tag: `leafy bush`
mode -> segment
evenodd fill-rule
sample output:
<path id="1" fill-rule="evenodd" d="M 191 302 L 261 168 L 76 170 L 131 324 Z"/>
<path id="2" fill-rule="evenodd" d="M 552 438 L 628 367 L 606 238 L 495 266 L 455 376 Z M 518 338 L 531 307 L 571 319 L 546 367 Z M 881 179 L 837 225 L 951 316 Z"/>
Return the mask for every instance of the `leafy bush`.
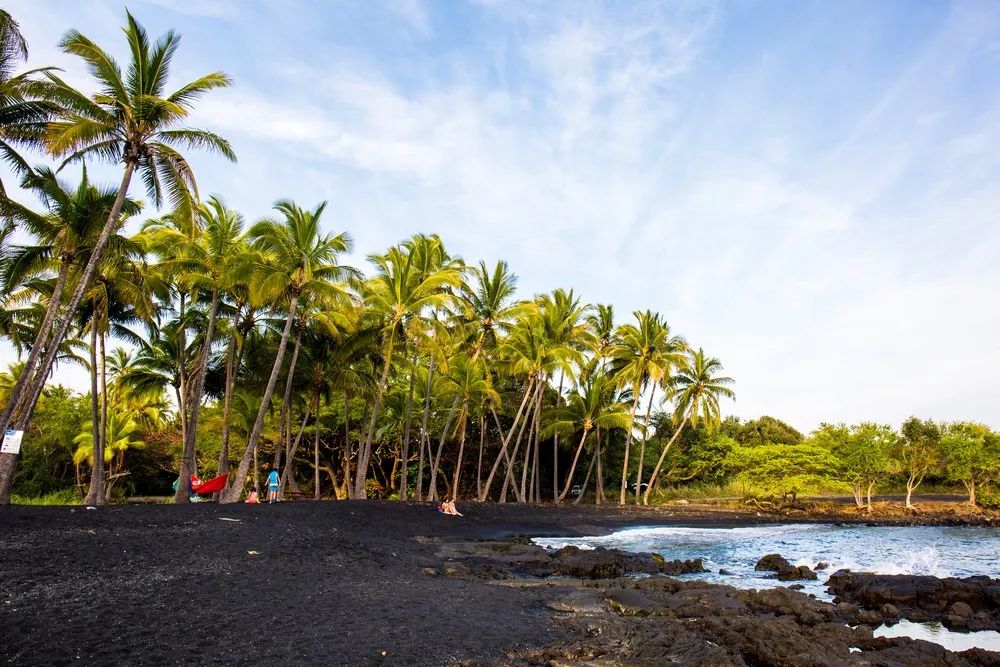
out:
<path id="1" fill-rule="evenodd" d="M 74 488 L 68 488 L 51 492 L 45 495 L 36 497 L 28 497 L 15 494 L 12 497 L 12 504 L 33 505 L 44 505 L 48 506 L 63 505 L 79 505 L 83 503 L 83 498 L 79 492 Z"/>
<path id="2" fill-rule="evenodd" d="M 1000 491 L 983 489 L 977 492 L 977 505 L 985 509 L 1000 510 Z"/>

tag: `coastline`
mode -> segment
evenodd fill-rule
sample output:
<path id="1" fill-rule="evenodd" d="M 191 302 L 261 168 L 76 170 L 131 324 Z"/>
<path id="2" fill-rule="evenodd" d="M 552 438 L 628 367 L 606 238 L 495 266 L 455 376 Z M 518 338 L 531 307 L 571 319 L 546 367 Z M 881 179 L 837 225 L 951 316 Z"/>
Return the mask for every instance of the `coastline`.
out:
<path id="1" fill-rule="evenodd" d="M 81 507 L 0 507 L 0 626 L 11 631 L 0 634 L 0 656 L 5 663 L 34 664 L 75 661 L 158 663 L 249 663 L 279 660 L 299 664 L 502 664 L 550 661 L 543 649 L 579 641 L 578 628 L 553 608 L 555 594 L 564 582 L 541 580 L 525 585 L 496 584 L 475 576 L 434 576 L 450 559 L 441 553 L 441 544 L 523 543 L 525 537 L 569 537 L 605 534 L 624 528 L 651 525 L 726 527 L 788 523 L 875 523 L 879 525 L 971 525 L 996 525 L 994 518 L 927 514 L 907 518 L 750 512 L 692 505 L 657 508 L 570 506 L 560 507 L 459 503 L 464 518 L 441 515 L 425 503 L 348 502 L 273 505 L 113 506 L 90 512 Z M 642 622 L 620 615 L 616 627 Z"/>

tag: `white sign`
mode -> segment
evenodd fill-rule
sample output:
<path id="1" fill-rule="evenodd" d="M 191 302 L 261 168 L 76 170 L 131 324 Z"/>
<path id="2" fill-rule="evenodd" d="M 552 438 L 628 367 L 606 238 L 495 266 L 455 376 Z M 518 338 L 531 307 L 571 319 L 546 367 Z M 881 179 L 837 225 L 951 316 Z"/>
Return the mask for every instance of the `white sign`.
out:
<path id="1" fill-rule="evenodd" d="M 20 430 L 7 429 L 2 444 L 0 447 L 0 453 L 15 454 L 19 453 L 24 432 Z"/>

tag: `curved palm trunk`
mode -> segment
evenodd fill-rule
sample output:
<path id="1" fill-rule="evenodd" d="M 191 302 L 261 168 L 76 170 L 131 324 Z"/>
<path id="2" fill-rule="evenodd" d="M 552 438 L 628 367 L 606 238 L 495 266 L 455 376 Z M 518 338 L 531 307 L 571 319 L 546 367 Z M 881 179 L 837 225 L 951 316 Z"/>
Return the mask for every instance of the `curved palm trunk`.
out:
<path id="1" fill-rule="evenodd" d="M 98 370 L 98 343 L 96 323 L 92 319 L 91 326 L 91 348 L 90 352 L 91 372 L 91 410 L 92 426 L 91 430 L 94 461 L 89 488 L 84 502 L 88 505 L 98 505 L 104 503 L 104 482 L 103 451 L 101 447 L 101 436 Z"/>
<path id="2" fill-rule="evenodd" d="M 482 502 L 486 500 L 489 496 L 490 489 L 496 472 L 502 460 L 507 458 L 507 473 L 509 476 L 512 463 L 508 454 L 508 448 L 511 438 L 516 430 L 526 404 L 533 387 L 533 378 L 528 383 L 521 403 L 510 430 L 504 439 L 500 430 L 502 439 L 501 450 L 492 467 L 478 499 Z M 497 423 L 498 429 L 500 428 L 499 421 L 497 418 Z M 496 415 L 494 411 L 495 420 Z"/>
<path id="3" fill-rule="evenodd" d="M 624 454 L 624 459 L 621 480 L 619 504 L 623 506 L 626 502 L 627 480 L 627 476 L 629 460 L 630 447 L 633 437 L 634 423 L 639 400 L 639 395 L 638 386 L 636 386 L 628 432 L 627 433 Z"/>
<path id="4" fill-rule="evenodd" d="M 317 391 L 315 403 L 314 438 L 313 458 L 314 472 L 314 500 L 320 500 L 319 452 L 320 433 L 319 422 L 319 392 Z"/>
<path id="5" fill-rule="evenodd" d="M 558 459 L 559 437 L 558 433 L 554 435 L 553 444 L 553 469 L 552 473 L 553 489 L 553 500 L 556 505 L 564 498 L 564 494 L 560 494 L 558 490 Z M 557 408 L 561 403 L 564 381 L 565 371 L 561 371 L 560 376 L 560 380 L 558 392 L 556 399 Z"/>
<path id="6" fill-rule="evenodd" d="M 535 404 L 531 422 L 528 432 L 528 440 L 525 451 L 524 464 L 522 471 L 520 487 L 520 494 L 519 498 L 520 502 L 530 501 L 534 487 L 525 485 L 529 479 L 528 474 L 533 460 L 531 456 L 532 452 L 537 449 L 538 443 L 538 422 L 543 390 L 543 383 L 540 377 L 536 393 Z M 534 460 L 537 462 L 537 455 Z M 537 472 L 537 465 L 534 470 Z"/>
<path id="7" fill-rule="evenodd" d="M 485 438 L 485 417 L 481 414 L 480 423 L 480 439 L 478 456 L 476 482 L 476 498 L 478 499 L 482 490 L 482 467 Z"/>
<path id="8" fill-rule="evenodd" d="M 179 480 L 186 480 L 195 469 L 195 459 L 197 427 L 204 388 L 218 307 L 218 291 L 213 289 L 211 299 L 210 312 L 203 343 L 189 400 L 190 412 L 185 435 L 184 448 L 181 460 L 179 475 Z M 185 503 L 190 502 L 190 497 L 180 482 L 174 499 L 174 503 Z"/>
<path id="9" fill-rule="evenodd" d="M 571 466 L 567 475 L 564 487 L 558 497 L 557 502 L 564 500 L 571 488 L 573 478 L 578 461 L 583 449 L 590 430 L 585 428 L 575 453 Z M 590 474 L 588 470 L 588 479 Z"/>
<path id="10" fill-rule="evenodd" d="M 595 448 L 595 452 L 591 459 L 583 484 L 582 484 L 580 493 L 573 501 L 573 505 L 579 505 L 586 493 L 597 458 L 597 452 Z"/>
<path id="11" fill-rule="evenodd" d="M 523 417 L 517 436 L 514 448 L 511 454 L 511 461 L 507 469 L 505 477 L 504 485 L 501 492 L 501 502 L 505 502 L 508 485 L 514 491 L 515 497 L 518 502 L 526 502 L 526 498 L 521 494 L 520 489 L 515 478 L 515 474 L 513 464 L 517 462 L 518 453 L 522 437 L 527 433 L 526 451 L 530 447 L 531 433 L 531 422 L 534 412 L 536 403 L 534 397 L 541 388 L 541 384 L 539 381 L 534 391 L 533 389 L 532 399 L 528 406 L 528 410 Z"/>
<path id="12" fill-rule="evenodd" d="M 0 433 L 0 441 L 2 441 L 3 433 L 10 421 L 15 406 L 20 401 L 22 394 L 32 375 L 31 371 L 35 368 L 51 334 L 52 324 L 59 307 L 62 295 L 69 272 L 71 261 L 64 259 L 61 266 L 53 292 L 49 299 L 44 318 L 37 332 L 22 371 L 18 377 L 11 391 L 8 403 L 0 420 L 4 428 Z"/>
<path id="13" fill-rule="evenodd" d="M 428 426 L 433 376 L 434 370 L 433 355 L 429 356 L 428 371 L 428 377 L 424 405 L 422 422 L 420 436 L 420 447 L 418 459 L 418 467 L 415 494 L 416 499 L 418 502 L 423 500 L 424 456 L 426 452 L 429 458 L 429 441 Z"/>
<path id="14" fill-rule="evenodd" d="M 653 383 L 647 407 L 644 425 L 645 429 L 640 449 L 640 455 L 637 474 L 635 496 L 636 504 L 639 504 L 640 496 L 642 492 L 642 485 L 645 447 L 649 437 L 649 432 L 651 409 L 657 386 Z"/>
<path id="15" fill-rule="evenodd" d="M 442 432 L 436 455 L 432 461 L 431 470 L 431 476 L 428 489 L 429 499 L 433 501 L 438 499 L 437 494 L 437 474 L 444 445 L 449 431 L 454 418 L 455 412 L 462 397 L 456 397 L 449 411 L 445 426 Z"/>
<path id="16" fill-rule="evenodd" d="M 108 422 L 108 394 L 106 364 L 106 334 L 102 331 L 99 335 L 99 349 L 100 355 L 99 359 L 100 369 L 101 412 L 100 417 L 100 448 L 102 456 L 102 474 L 106 475 L 108 471 L 104 469 L 103 462 L 104 454 L 107 450 Z M 106 501 L 107 497 L 107 479 L 103 484 L 104 488 L 102 491 L 104 497 L 102 501 Z"/>
<path id="17" fill-rule="evenodd" d="M 409 387 L 405 412 L 405 418 L 403 440 L 401 447 L 400 498 L 401 501 L 406 501 L 408 492 L 407 485 L 407 476 L 409 449 L 410 430 L 415 382 L 415 376 L 417 357 L 416 353 L 414 353 L 410 376 Z"/>
<path id="18" fill-rule="evenodd" d="M 292 491 L 296 491 L 294 479 L 292 475 L 292 467 L 295 455 L 303 437 L 305 428 L 311 413 L 311 409 L 307 409 L 304 414 L 299 430 L 289 452 L 285 459 L 285 463 L 280 480 L 279 487 L 279 497 L 282 497 L 287 486 L 291 485 Z"/>
<path id="19" fill-rule="evenodd" d="M 236 476 L 231 481 L 228 491 L 220 502 L 231 503 L 239 501 L 243 491 L 251 460 L 255 455 L 261 432 L 272 394 L 277 381 L 298 303 L 297 295 L 291 299 L 291 304 L 273 366 L 249 440 L 238 468 Z"/>
<path id="20" fill-rule="evenodd" d="M 692 416 L 690 411 L 682 420 L 661 453 L 656 465 L 650 478 L 646 490 L 643 495 L 642 502 L 645 506 L 649 504 L 649 498 L 656 482 L 666 455 L 683 430 L 688 420 Z"/>
<path id="21" fill-rule="evenodd" d="M 227 353 L 223 407 L 223 420 L 218 471 L 219 476 L 229 472 L 229 444 L 232 398 L 234 379 L 234 371 L 236 340 L 235 329 L 228 345 Z"/>
<path id="22" fill-rule="evenodd" d="M 367 499 L 366 485 L 368 468 L 377 420 L 379 415 L 384 394 L 387 388 L 388 376 L 391 367 L 392 353 L 394 346 L 394 340 L 395 328 L 393 327 L 388 341 L 385 362 L 376 394 L 371 417 L 364 444 L 359 453 L 353 497 L 357 499 Z"/>
<path id="23" fill-rule="evenodd" d="M 602 462 L 603 444 L 602 432 L 598 429 L 597 456 L 597 472 L 596 470 L 597 477 L 595 481 L 595 505 L 601 505 L 605 501 L 604 482 L 604 474 Z"/>
<path id="24" fill-rule="evenodd" d="M 64 311 L 65 315 L 56 334 L 50 337 L 45 356 L 30 382 L 26 383 L 24 395 L 31 397 L 19 407 L 12 398 L 0 425 L 0 443 L 16 409 L 18 414 L 14 422 L 14 429 L 23 431 L 30 420 L 44 385 L 48 377 L 62 342 L 71 325 L 75 313 L 87 289 L 112 232 L 116 230 L 116 221 L 119 215 L 138 159 L 130 157 L 126 161 L 125 172 L 117 195 L 107 220 L 89 258 L 86 266 L 69 304 Z M 4 453 L 0 457 L 0 504 L 8 504 L 17 455 Z M 25 368 L 23 373 L 31 373 L 32 369 Z"/>
<path id="25" fill-rule="evenodd" d="M 468 414 L 467 412 L 468 404 L 466 401 L 461 410 L 462 420 L 460 427 L 460 445 L 455 468 L 451 500 L 456 501 L 458 496 L 462 462 L 466 437 L 466 431 L 468 420 Z"/>
<path id="26" fill-rule="evenodd" d="M 279 417 L 280 431 L 280 441 L 276 446 L 272 466 L 277 470 L 281 470 L 282 447 L 287 458 L 291 443 L 291 397 L 295 370 L 301 345 L 302 331 L 304 327 L 300 325 L 293 346 L 292 356 L 287 374 L 281 409 Z"/>

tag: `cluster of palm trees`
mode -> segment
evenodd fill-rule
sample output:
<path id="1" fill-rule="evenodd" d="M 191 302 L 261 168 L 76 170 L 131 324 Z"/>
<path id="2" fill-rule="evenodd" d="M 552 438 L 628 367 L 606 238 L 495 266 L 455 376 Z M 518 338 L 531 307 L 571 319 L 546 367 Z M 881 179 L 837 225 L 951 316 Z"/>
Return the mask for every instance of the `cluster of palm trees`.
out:
<path id="1" fill-rule="evenodd" d="M 466 264 L 433 235 L 417 235 L 371 257 L 369 275 L 340 261 L 352 249 L 349 234 L 324 232 L 326 203 L 311 208 L 279 200 L 272 216 L 249 225 L 217 196 L 202 200 L 182 148 L 209 149 L 235 159 L 227 141 L 211 132 L 178 127 L 200 96 L 230 83 L 223 73 L 208 74 L 168 94 L 164 86 L 179 39 L 171 32 L 154 43 L 130 14 L 125 29 L 131 59 L 125 72 L 103 49 L 76 31 L 65 36 L 61 48 L 85 61 L 98 86 L 91 96 L 76 90 L 49 68 L 12 76 L 11 71 L 27 53 L 12 17 L 0 11 L 0 148 L 43 208 L 38 211 L 3 197 L 2 283 L 4 300 L 0 334 L 24 354 L 0 426 L 24 430 L 55 363 L 84 363 L 91 371 L 91 421 L 79 440 L 78 461 L 92 465 L 88 502 L 104 502 L 108 483 L 122 473 L 124 454 L 142 429 L 177 429 L 179 479 L 213 466 L 231 480 L 220 501 L 236 502 L 260 470 L 262 452 L 281 473 L 282 487 L 294 491 L 311 467 L 313 496 L 319 498 L 328 477 L 327 495 L 355 498 L 397 494 L 402 499 L 465 498 L 563 502 L 577 484 L 584 456 L 589 460 L 582 487 L 594 478 L 596 502 L 603 501 L 608 460 L 622 463 L 618 503 L 627 502 L 630 481 L 637 502 L 648 503 L 667 452 L 688 423 L 718 423 L 720 398 L 733 396 L 719 362 L 690 346 L 656 312 L 635 312 L 633 322 L 617 325 L 610 305 L 585 305 L 573 291 L 558 290 L 528 299 L 517 298 L 515 277 L 505 262 Z M 59 170 L 91 158 L 122 165 L 122 182 L 111 190 L 91 183 L 84 165 L 77 184 L 66 183 L 49 167 L 32 167 L 17 151 L 26 146 L 60 159 Z M 143 210 L 127 193 L 134 173 L 140 174 L 151 204 L 169 213 L 149 218 L 130 236 L 121 230 Z M 675 425 L 654 466 L 646 457 L 654 415 L 666 403 Z M 0 502 L 7 502 L 17 455 L 0 453 Z M 206 418 L 222 434 L 217 463 L 204 461 Z M 106 350 L 109 338 L 129 344 L 133 351 Z M 176 502 L 188 501 L 186 484 L 177 484 Z M 311 456 L 299 452 L 311 439 Z"/>

